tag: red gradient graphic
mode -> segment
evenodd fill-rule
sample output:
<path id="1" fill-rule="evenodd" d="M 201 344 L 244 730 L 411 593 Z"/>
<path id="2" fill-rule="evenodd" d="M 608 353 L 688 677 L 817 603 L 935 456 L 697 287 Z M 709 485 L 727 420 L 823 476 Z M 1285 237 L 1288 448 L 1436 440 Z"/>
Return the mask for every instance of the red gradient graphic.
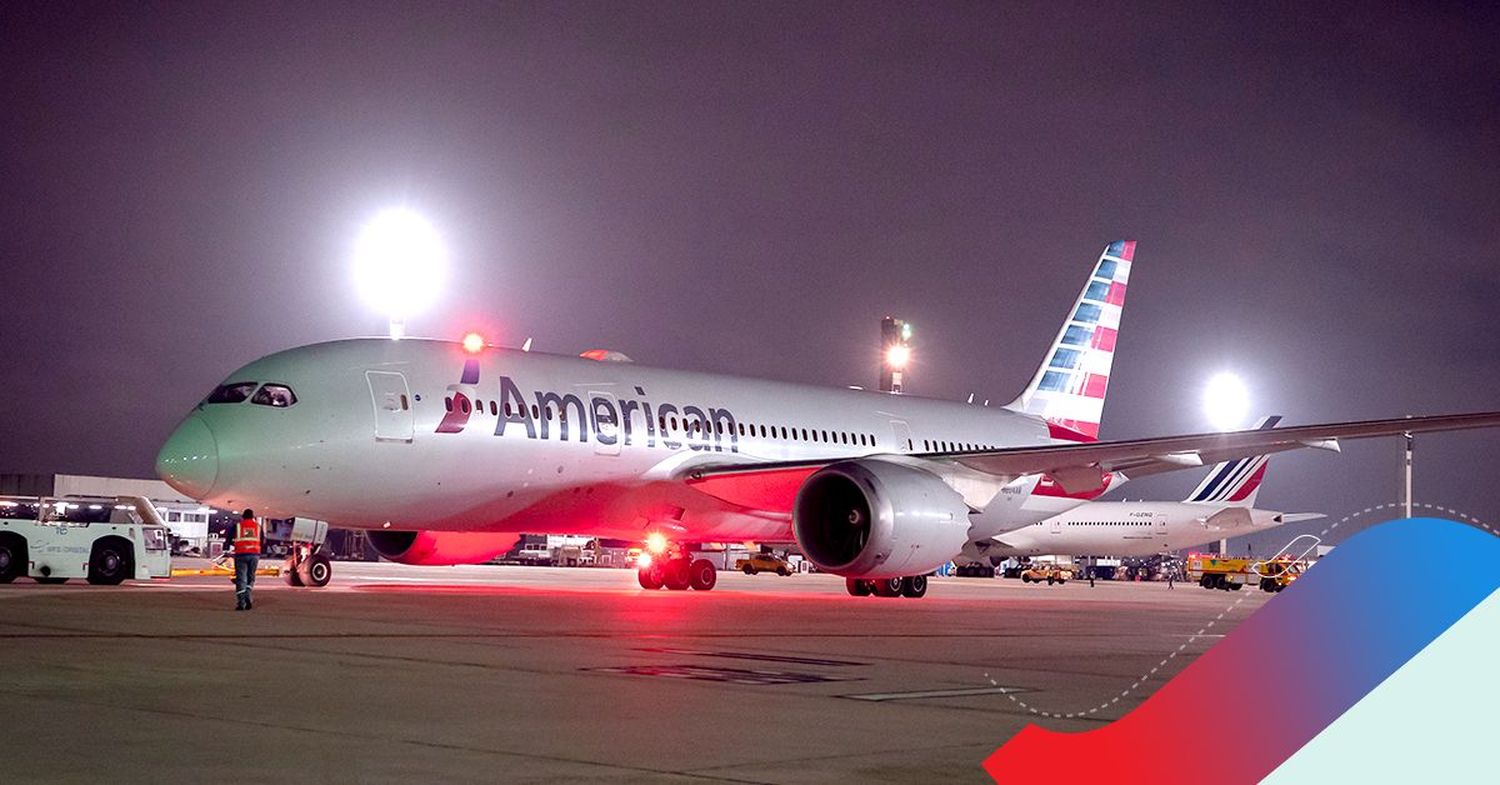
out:
<path id="1" fill-rule="evenodd" d="M 1060 761 L 1072 766 L 1103 766 L 1111 783 L 1172 781 L 1188 760 L 1211 761 L 1214 783 L 1252 783 L 1262 779 L 1499 586 L 1500 538 L 1455 522 L 1437 519 L 1413 519 L 1381 524 L 1351 538 L 1129 714 L 1104 728 L 1078 734 L 1056 733 L 1030 724 L 988 758 L 983 767 L 998 782 L 1032 782 L 1056 774 Z M 1371 565 L 1403 563 L 1414 553 L 1463 553 L 1467 564 L 1489 566 L 1482 569 L 1428 571 L 1420 581 L 1381 579 L 1371 574 Z"/>

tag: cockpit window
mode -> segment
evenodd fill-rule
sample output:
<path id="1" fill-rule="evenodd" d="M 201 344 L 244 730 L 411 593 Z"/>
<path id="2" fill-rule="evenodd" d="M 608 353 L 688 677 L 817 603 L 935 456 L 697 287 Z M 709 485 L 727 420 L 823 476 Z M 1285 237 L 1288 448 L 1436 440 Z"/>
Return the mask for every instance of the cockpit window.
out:
<path id="1" fill-rule="evenodd" d="M 269 406 L 277 408 L 285 408 L 293 405 L 298 401 L 291 388 L 277 384 L 265 384 L 256 393 L 252 399 L 253 404 Z"/>
<path id="2" fill-rule="evenodd" d="M 204 401 L 208 404 L 231 404 L 240 403 L 248 399 L 257 386 L 257 382 L 236 382 L 219 386 L 210 393 Z"/>

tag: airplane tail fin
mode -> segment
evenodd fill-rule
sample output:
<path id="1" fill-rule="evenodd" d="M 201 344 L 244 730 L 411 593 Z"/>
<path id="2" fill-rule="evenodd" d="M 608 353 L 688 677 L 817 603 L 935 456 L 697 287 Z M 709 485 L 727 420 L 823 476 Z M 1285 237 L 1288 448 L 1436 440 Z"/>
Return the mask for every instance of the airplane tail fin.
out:
<path id="1" fill-rule="evenodd" d="M 1191 503 L 1216 504 L 1248 508 L 1253 507 L 1257 494 L 1266 474 L 1269 456 L 1261 455 L 1217 463 L 1200 484 L 1184 501 Z M 1257 430 L 1274 428 L 1282 418 L 1278 415 L 1264 417 L 1256 426 Z"/>
<path id="2" fill-rule="evenodd" d="M 1054 437 L 1080 441 L 1097 441 L 1136 241 L 1118 240 L 1107 245 L 1041 365 L 1028 386 L 1007 408 L 1040 416 L 1049 422 Z"/>

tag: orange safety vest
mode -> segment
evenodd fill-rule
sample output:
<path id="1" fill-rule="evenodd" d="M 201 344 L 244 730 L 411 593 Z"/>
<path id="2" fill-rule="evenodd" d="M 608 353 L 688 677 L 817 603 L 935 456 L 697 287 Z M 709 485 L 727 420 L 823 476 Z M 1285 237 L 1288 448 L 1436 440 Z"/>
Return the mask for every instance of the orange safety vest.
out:
<path id="1" fill-rule="evenodd" d="M 233 553 L 238 554 L 259 554 L 261 550 L 260 525 L 256 519 L 242 519 L 236 523 L 233 540 Z"/>

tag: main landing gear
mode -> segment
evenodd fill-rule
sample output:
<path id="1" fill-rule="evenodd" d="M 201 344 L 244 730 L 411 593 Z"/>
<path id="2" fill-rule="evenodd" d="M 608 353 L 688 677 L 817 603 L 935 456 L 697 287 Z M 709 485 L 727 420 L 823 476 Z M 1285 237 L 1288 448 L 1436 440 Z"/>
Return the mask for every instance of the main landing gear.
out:
<path id="1" fill-rule="evenodd" d="M 693 559 L 688 552 L 665 552 L 654 557 L 644 552 L 639 559 L 645 564 L 638 566 L 638 582 L 642 588 L 650 590 L 665 588 L 676 591 L 691 589 L 702 591 L 712 590 L 717 583 L 717 572 L 713 563 L 705 559 Z"/>
<path id="2" fill-rule="evenodd" d="M 918 598 L 924 596 L 927 590 L 928 579 L 926 575 L 877 579 L 866 579 L 846 578 L 846 589 L 851 596 L 901 597 Z"/>

